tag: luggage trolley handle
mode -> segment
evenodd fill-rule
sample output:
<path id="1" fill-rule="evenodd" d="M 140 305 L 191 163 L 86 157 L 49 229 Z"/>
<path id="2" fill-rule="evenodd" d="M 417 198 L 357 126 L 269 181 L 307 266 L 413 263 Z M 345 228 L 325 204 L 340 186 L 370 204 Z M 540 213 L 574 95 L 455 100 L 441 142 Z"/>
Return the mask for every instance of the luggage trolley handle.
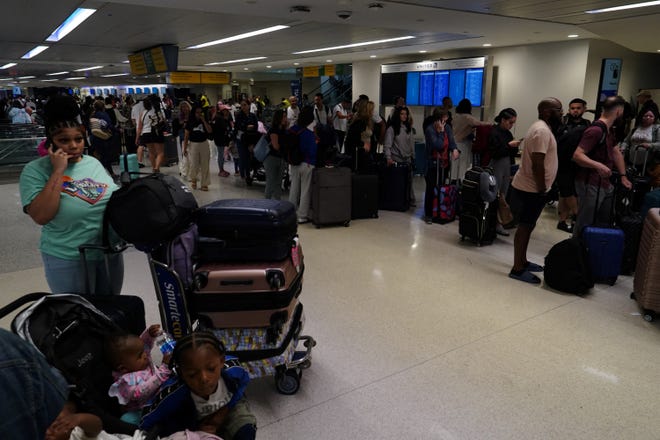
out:
<path id="1" fill-rule="evenodd" d="M 618 186 L 620 182 L 621 175 L 617 172 L 613 170 L 611 178 L 615 181 L 612 183 L 614 187 L 612 197 L 613 199 L 611 205 L 609 219 L 608 223 L 611 227 L 614 223 L 615 219 L 615 201 L 617 196 Z M 599 175 L 599 180 L 597 188 L 596 196 L 594 213 L 592 223 L 593 226 L 596 226 L 597 222 L 597 217 L 599 209 L 599 201 L 603 177 Z"/>
<path id="2" fill-rule="evenodd" d="M 640 151 L 641 150 L 646 152 L 645 156 L 642 171 L 640 177 L 644 177 L 646 174 L 647 164 L 651 148 L 643 148 L 639 146 L 638 145 L 633 156 L 633 167 L 636 173 L 637 171 L 638 173 L 637 166 L 637 156 Z"/>

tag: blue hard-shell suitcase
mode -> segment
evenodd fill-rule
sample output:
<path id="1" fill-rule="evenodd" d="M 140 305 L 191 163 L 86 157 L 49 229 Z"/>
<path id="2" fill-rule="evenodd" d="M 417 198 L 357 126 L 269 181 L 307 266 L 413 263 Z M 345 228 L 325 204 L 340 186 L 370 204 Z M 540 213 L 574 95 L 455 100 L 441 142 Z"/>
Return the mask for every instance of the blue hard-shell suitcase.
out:
<path id="1" fill-rule="evenodd" d="M 297 233 L 297 220 L 295 207 L 291 202 L 266 199 L 224 199 L 210 203 L 199 208 L 196 220 L 199 229 L 198 258 L 203 262 L 242 261 L 280 261 L 288 257 L 294 239 Z"/>
<path id="2" fill-rule="evenodd" d="M 595 282 L 614 285 L 620 272 L 625 242 L 624 232 L 620 229 L 604 228 L 589 226 L 584 229 L 582 236 L 587 250 L 589 262 Z"/>

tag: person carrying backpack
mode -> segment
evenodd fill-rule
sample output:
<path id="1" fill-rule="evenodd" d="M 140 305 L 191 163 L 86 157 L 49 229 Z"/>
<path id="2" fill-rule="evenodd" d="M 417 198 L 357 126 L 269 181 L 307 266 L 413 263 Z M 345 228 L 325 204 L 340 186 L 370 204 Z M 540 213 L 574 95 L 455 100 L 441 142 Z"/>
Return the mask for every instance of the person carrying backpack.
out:
<path id="1" fill-rule="evenodd" d="M 628 189 L 632 189 L 632 184 L 626 176 L 625 161 L 622 153 L 616 146 L 617 142 L 615 132 L 613 128 L 623 116 L 625 100 L 617 95 L 606 99 L 602 104 L 602 112 L 600 118 L 585 130 L 572 158 L 579 167 L 576 178 L 575 187 L 578 199 L 578 211 L 575 225 L 573 229 L 573 236 L 580 236 L 583 228 L 593 223 L 596 216 L 596 222 L 609 223 L 614 192 L 614 188 L 609 179 L 614 168 L 620 173 L 622 185 Z M 600 185 L 601 192 L 597 191 Z"/>

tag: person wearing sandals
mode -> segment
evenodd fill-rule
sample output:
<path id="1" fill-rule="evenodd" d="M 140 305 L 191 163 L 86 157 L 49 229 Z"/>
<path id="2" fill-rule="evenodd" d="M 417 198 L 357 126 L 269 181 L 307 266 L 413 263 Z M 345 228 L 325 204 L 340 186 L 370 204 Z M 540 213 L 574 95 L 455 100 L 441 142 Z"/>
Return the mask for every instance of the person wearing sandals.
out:
<path id="1" fill-rule="evenodd" d="M 538 119 L 528 130 L 524 138 L 521 165 L 512 182 L 512 206 L 517 208 L 519 221 L 514 240 L 514 263 L 508 277 L 532 284 L 540 284 L 541 280 L 531 272 L 543 272 L 543 267 L 527 260 L 527 251 L 532 232 L 541 213 L 546 203 L 546 193 L 551 187 L 555 179 L 558 167 L 557 144 L 554 133 L 561 121 L 562 115 L 562 104 L 557 98 L 545 98 L 538 105 Z"/>
<path id="2" fill-rule="evenodd" d="M 183 154 L 188 155 L 190 163 L 189 176 L 192 189 L 197 189 L 197 178 L 199 174 L 201 178 L 201 191 L 208 191 L 208 186 L 210 182 L 210 152 L 208 140 L 208 136 L 211 132 L 211 128 L 205 119 L 201 106 L 195 106 L 191 117 L 186 125 L 184 139 Z"/>

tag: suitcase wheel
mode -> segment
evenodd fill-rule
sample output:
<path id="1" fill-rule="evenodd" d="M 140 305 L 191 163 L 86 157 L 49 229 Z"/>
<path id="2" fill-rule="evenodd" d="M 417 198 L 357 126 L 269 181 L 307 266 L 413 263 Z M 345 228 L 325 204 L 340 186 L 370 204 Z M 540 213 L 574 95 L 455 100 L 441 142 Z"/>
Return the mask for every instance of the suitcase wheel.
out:
<path id="1" fill-rule="evenodd" d="M 283 371 L 281 370 L 276 373 L 275 377 L 276 387 L 278 391 L 282 394 L 287 395 L 293 395 L 299 390 L 300 386 L 300 382 L 302 374 L 302 370 L 297 368 L 295 369 L 288 369 Z"/>
<path id="2" fill-rule="evenodd" d="M 648 322 L 653 322 L 655 317 L 655 314 L 649 311 L 645 311 L 643 315 L 643 319 Z"/>
<path id="3" fill-rule="evenodd" d="M 269 284 L 272 290 L 278 290 L 282 288 L 285 284 L 285 278 L 284 273 L 280 270 L 271 270 L 266 273 L 266 280 Z"/>
<path id="4" fill-rule="evenodd" d="M 350 221 L 351 220 L 347 221 L 343 224 L 345 228 L 346 227 L 349 227 L 350 225 Z"/>

